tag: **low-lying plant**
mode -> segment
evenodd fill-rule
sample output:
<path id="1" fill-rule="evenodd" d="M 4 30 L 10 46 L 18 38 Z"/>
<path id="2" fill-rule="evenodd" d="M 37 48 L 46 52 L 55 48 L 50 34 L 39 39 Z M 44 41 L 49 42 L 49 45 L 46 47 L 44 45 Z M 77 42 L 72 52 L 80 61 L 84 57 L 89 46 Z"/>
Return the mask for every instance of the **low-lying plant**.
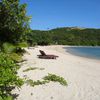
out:
<path id="1" fill-rule="evenodd" d="M 33 87 L 37 85 L 42 85 L 48 83 L 50 82 L 46 80 L 44 80 L 41 81 L 41 80 L 34 81 L 30 79 L 26 81 L 27 84 Z"/>
<path id="2" fill-rule="evenodd" d="M 49 74 L 42 79 L 49 81 L 58 82 L 62 85 L 66 86 L 67 85 L 67 81 L 62 77 L 58 76 L 54 74 Z"/>
<path id="3" fill-rule="evenodd" d="M 27 72 L 27 71 L 39 69 L 40 70 L 44 70 L 44 68 L 33 67 L 29 67 L 31 68 L 28 68 L 24 70 L 23 71 L 23 72 Z"/>
<path id="4" fill-rule="evenodd" d="M 49 74 L 43 78 L 41 79 L 43 80 L 40 80 L 34 81 L 30 79 L 26 80 L 26 83 L 29 85 L 35 87 L 33 86 L 45 84 L 51 82 L 49 81 L 58 82 L 62 85 L 65 86 L 67 86 L 67 81 L 62 77 L 58 76 L 54 74 Z"/>
<path id="5" fill-rule="evenodd" d="M 22 71 L 25 72 L 32 70 L 35 70 L 39 68 L 36 67 L 32 67 L 28 68 Z"/>

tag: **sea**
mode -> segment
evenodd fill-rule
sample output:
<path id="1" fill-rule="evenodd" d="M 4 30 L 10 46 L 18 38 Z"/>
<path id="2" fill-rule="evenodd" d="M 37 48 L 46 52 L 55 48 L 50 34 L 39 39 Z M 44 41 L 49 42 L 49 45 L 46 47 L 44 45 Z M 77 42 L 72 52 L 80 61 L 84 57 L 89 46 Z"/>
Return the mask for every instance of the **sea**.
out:
<path id="1" fill-rule="evenodd" d="M 81 46 L 83 47 L 79 46 L 80 47 L 76 46 L 71 46 L 73 47 L 65 47 L 63 48 L 67 50 L 66 51 L 74 55 L 75 55 L 88 58 L 100 60 L 100 46 L 94 46 L 96 47 L 92 46 L 94 47 L 90 46 Z"/>

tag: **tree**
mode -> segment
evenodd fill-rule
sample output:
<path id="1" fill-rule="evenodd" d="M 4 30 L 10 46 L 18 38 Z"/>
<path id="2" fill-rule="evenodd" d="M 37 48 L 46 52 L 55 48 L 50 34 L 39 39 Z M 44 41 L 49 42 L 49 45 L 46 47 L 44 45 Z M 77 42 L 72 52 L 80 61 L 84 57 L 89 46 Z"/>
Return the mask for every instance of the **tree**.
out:
<path id="1" fill-rule="evenodd" d="M 20 0 L 0 0 L 0 40 L 3 42 L 7 42 L 16 43 L 16 41 L 22 41 L 25 37 L 24 38 L 25 34 L 29 31 L 29 21 L 31 17 L 27 16 L 26 15 L 26 4 L 21 4 L 20 6 L 19 1 Z"/>

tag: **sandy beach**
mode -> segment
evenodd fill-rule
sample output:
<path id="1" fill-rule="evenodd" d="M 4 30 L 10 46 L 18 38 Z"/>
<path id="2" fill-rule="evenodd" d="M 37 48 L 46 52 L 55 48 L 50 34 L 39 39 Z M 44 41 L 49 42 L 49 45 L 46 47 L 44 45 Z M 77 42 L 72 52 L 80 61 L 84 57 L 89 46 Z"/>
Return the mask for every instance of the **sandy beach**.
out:
<path id="1" fill-rule="evenodd" d="M 90 59 L 73 55 L 67 52 L 62 48 L 65 46 L 61 46 L 57 45 L 58 46 L 40 46 L 28 49 L 26 48 L 27 53 L 23 56 L 23 59 L 27 60 L 21 64 L 21 68 L 18 71 L 18 75 L 22 78 L 26 77 L 25 76 L 33 80 L 39 80 L 50 73 L 58 75 L 62 77 L 67 81 L 68 85 L 69 86 L 63 86 L 60 84 L 56 82 L 51 82 L 43 85 L 39 85 L 34 87 L 28 86 L 30 85 L 25 84 L 20 88 L 22 89 L 16 89 L 12 92 L 19 94 L 17 100 L 100 100 L 100 61 L 98 60 Z M 54 59 L 40 59 L 36 56 L 40 54 L 39 51 L 39 50 L 43 50 L 48 54 L 54 54 L 59 56 L 56 60 Z M 38 70 L 40 69 L 32 70 L 25 72 L 22 71 L 30 67 L 44 68 L 43 69 L 45 70 Z"/>

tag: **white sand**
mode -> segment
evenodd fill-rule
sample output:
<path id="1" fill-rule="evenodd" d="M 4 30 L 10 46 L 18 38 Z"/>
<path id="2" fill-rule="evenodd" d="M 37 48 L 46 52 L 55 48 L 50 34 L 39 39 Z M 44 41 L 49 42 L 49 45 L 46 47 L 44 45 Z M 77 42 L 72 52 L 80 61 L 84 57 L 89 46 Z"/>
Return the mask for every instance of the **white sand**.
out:
<path id="1" fill-rule="evenodd" d="M 33 80 L 37 80 L 42 78 L 49 73 L 50 73 L 62 76 L 63 77 L 67 80 L 68 84 L 68 86 L 63 86 L 58 83 L 51 82 L 47 84 L 43 85 L 35 86 L 36 87 L 27 86 L 26 84 L 21 87 L 20 91 L 16 89 L 14 92 L 19 94 L 18 99 L 19 100 L 100 100 L 100 61 L 98 60 L 89 59 L 81 57 L 75 56 L 65 52 L 64 49 L 62 49 L 63 46 L 44 46 L 32 49 L 26 49 L 30 54 L 31 55 L 25 54 L 23 58 L 26 59 L 27 59 L 27 61 L 23 63 L 22 67 L 19 69 L 18 74 L 19 76 L 23 78 L 25 74 L 26 76 Z M 52 60 L 46 59 L 41 59 L 37 58 L 37 55 L 39 55 L 39 51 L 40 49 L 45 51 L 46 53 L 51 54 L 55 54 L 59 56 L 60 57 L 56 60 L 50 59 Z M 30 67 L 46 68 L 43 70 L 37 70 L 39 69 L 28 71 L 29 72 L 24 72 L 22 71 Z"/>

